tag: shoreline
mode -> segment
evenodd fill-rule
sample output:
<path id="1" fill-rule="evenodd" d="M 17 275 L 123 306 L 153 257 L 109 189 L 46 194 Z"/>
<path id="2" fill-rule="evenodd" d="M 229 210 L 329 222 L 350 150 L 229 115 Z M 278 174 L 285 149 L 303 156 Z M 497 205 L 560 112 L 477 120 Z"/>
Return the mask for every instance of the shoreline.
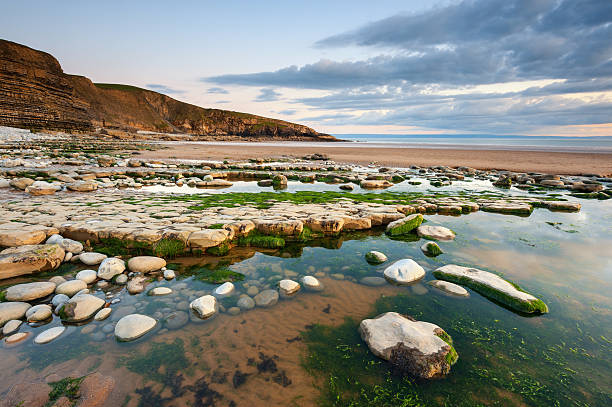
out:
<path id="1" fill-rule="evenodd" d="M 367 165 L 371 163 L 390 167 L 431 166 L 470 167 L 482 170 L 505 170 L 519 172 L 532 172 L 569 175 L 597 174 L 603 176 L 612 176 L 612 153 L 539 151 L 534 151 L 522 149 L 504 150 L 433 148 L 419 148 L 392 146 L 383 146 L 361 143 L 349 146 L 340 145 L 336 143 L 323 145 L 292 143 L 288 145 L 281 145 L 277 143 L 234 143 L 212 142 L 172 142 L 162 144 L 165 148 L 153 151 L 142 151 L 134 158 L 159 159 L 165 158 L 211 160 L 266 158 L 276 159 L 299 158 L 311 154 L 324 154 L 337 163 Z"/>

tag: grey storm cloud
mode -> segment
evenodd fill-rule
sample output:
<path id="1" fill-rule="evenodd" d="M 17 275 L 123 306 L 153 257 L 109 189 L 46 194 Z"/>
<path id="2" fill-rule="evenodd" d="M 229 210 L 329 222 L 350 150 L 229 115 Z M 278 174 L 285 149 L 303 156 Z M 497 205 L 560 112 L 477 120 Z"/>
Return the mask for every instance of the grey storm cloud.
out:
<path id="1" fill-rule="evenodd" d="M 280 93 L 271 88 L 262 88 L 264 89 L 260 89 L 260 93 L 258 94 L 254 100 L 254 101 L 259 102 L 267 102 L 274 101 L 278 100 L 281 95 Z"/>
<path id="2" fill-rule="evenodd" d="M 165 85 L 159 84 L 148 84 L 144 86 L 146 87 L 146 88 L 160 93 L 167 94 L 181 94 L 185 93 L 185 91 L 171 88 Z"/>
<path id="3" fill-rule="evenodd" d="M 472 131 L 473 127 L 514 130 L 547 125 L 608 123 L 612 121 L 609 111 L 612 106 L 606 100 L 588 103 L 572 94 L 612 91 L 612 0 L 466 0 L 452 5 L 435 7 L 427 11 L 414 14 L 399 14 L 318 41 L 314 47 L 325 48 L 358 46 L 380 51 L 378 55 L 367 59 L 352 61 L 321 60 L 301 66 L 287 66 L 276 71 L 214 76 L 202 80 L 220 85 L 237 85 L 328 90 L 330 94 L 326 96 L 294 99 L 294 103 L 304 104 L 313 109 L 343 110 L 334 123 L 355 123 L 355 116 L 372 124 L 396 124 L 419 125 L 436 128 L 460 128 Z M 518 92 L 452 94 L 449 89 L 507 82 L 554 79 L 563 81 Z M 341 116 L 355 111 L 368 111 L 359 115 Z M 446 91 L 443 96 L 435 91 Z"/>

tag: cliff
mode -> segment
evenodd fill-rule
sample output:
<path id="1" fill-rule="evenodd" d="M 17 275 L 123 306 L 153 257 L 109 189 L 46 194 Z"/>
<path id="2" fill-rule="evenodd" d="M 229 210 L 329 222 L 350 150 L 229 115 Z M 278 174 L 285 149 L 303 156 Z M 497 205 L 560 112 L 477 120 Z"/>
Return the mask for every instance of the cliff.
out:
<path id="1" fill-rule="evenodd" d="M 0 40 L 0 125 L 27 128 L 74 131 L 92 131 L 96 128 L 103 128 L 130 131 L 142 130 L 172 133 L 185 133 L 208 138 L 235 137 L 253 139 L 311 140 L 331 141 L 336 140 L 333 136 L 317 132 L 309 127 L 284 121 L 244 113 L 215 109 L 208 109 L 182 102 L 156 92 L 128 85 L 108 84 L 94 84 L 87 77 L 65 74 L 57 60 L 49 54 L 12 42 Z"/>

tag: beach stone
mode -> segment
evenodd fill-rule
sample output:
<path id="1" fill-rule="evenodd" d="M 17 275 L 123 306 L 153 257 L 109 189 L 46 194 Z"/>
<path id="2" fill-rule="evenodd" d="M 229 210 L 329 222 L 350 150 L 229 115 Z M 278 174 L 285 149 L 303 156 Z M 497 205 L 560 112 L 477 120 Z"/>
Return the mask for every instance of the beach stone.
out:
<path id="1" fill-rule="evenodd" d="M 118 285 L 122 285 L 126 284 L 128 280 L 128 276 L 124 274 L 118 274 L 114 279 L 114 283 Z"/>
<path id="2" fill-rule="evenodd" d="M 99 266 L 97 274 L 99 278 L 106 280 L 111 280 L 114 276 L 122 273 L 125 269 L 125 262 L 119 258 L 113 257 L 104 259 Z"/>
<path id="3" fill-rule="evenodd" d="M 229 282 L 226 282 L 220 285 L 221 286 L 216 287 L 213 293 L 214 295 L 224 297 L 222 296 L 227 296 L 231 295 L 234 291 L 235 287 L 233 283 Z"/>
<path id="4" fill-rule="evenodd" d="M 66 185 L 67 189 L 77 192 L 89 192 L 97 190 L 98 187 L 95 181 L 91 180 L 86 180 L 88 181 L 77 181 Z"/>
<path id="5" fill-rule="evenodd" d="M 372 276 L 368 276 L 361 279 L 360 282 L 361 283 L 365 285 L 372 286 L 380 286 L 385 285 L 388 283 L 387 282 L 384 278 L 380 277 Z"/>
<path id="6" fill-rule="evenodd" d="M 545 303 L 528 293 L 517 289 L 514 284 L 507 281 L 495 274 L 477 269 L 450 264 L 436 269 L 433 273 L 436 278 L 442 280 L 465 285 L 487 297 L 495 300 L 515 310 L 525 313 L 534 313 L 539 314 L 548 312 L 548 308 Z"/>
<path id="7" fill-rule="evenodd" d="M 206 248 L 218 246 L 222 243 L 227 240 L 230 232 L 224 229 L 202 229 L 204 230 L 192 232 L 189 236 L 187 243 L 189 247 L 196 248 Z"/>
<path id="8" fill-rule="evenodd" d="M 71 280 L 64 283 L 56 287 L 55 292 L 57 294 L 66 294 L 69 298 L 73 296 L 80 291 L 87 288 L 87 283 L 79 279 L 74 279 L 76 280 Z"/>
<path id="9" fill-rule="evenodd" d="M 425 276 L 425 270 L 412 259 L 403 259 L 395 262 L 384 270 L 384 275 L 386 279 L 396 284 L 410 284 L 421 279 Z"/>
<path id="10" fill-rule="evenodd" d="M 247 290 L 247 294 L 252 297 L 253 297 L 259 293 L 259 288 L 255 286 L 249 286 Z"/>
<path id="11" fill-rule="evenodd" d="M 339 188 L 343 190 L 352 191 L 354 188 L 355 187 L 351 184 L 344 184 L 339 186 Z"/>
<path id="12" fill-rule="evenodd" d="M 36 305 L 30 308 L 26 312 L 26 320 L 29 322 L 37 322 L 46 320 L 52 317 L 52 310 L 50 306 L 46 304 L 39 304 L 41 305 Z"/>
<path id="13" fill-rule="evenodd" d="M 13 247 L 28 245 L 36 245 L 44 241 L 47 235 L 46 231 L 41 228 L 33 228 L 28 225 L 18 226 L 18 228 L 0 229 L 0 246 Z"/>
<path id="14" fill-rule="evenodd" d="M 17 247 L 10 247 L 0 252 L 0 279 L 4 279 L 17 276 L 47 271 L 52 270 L 60 266 L 65 256 L 64 250 L 57 245 L 46 245 L 25 245 Z"/>
<path id="15" fill-rule="evenodd" d="M 419 227 L 423 221 L 423 217 L 420 213 L 418 214 L 413 214 L 401 219 L 399 219 L 389 223 L 386 228 L 386 234 L 392 236 L 396 236 L 406 234 L 411 232 L 415 229 Z"/>
<path id="16" fill-rule="evenodd" d="M 60 244 L 64 238 L 60 235 L 58 234 L 54 234 L 47 238 L 47 239 L 45 242 L 45 244 Z"/>
<path id="17" fill-rule="evenodd" d="M 360 186 L 365 189 L 377 189 L 386 188 L 390 187 L 394 185 L 393 183 L 387 180 L 363 180 L 360 182 Z"/>
<path id="18" fill-rule="evenodd" d="M 226 224 L 224 226 L 225 229 L 229 229 L 233 232 L 234 236 L 240 237 L 241 236 L 247 236 L 251 231 L 255 229 L 255 225 L 252 221 L 248 220 L 242 220 L 244 221 L 239 221 Z"/>
<path id="19" fill-rule="evenodd" d="M 256 219 L 254 222 L 258 231 L 261 233 L 268 235 L 296 236 L 302 233 L 304 225 L 302 221 L 298 220 L 282 219 L 284 220 Z"/>
<path id="20" fill-rule="evenodd" d="M 87 269 L 86 270 L 82 270 L 77 273 L 75 277 L 78 280 L 80 280 L 84 282 L 88 285 L 94 283 L 97 279 L 97 273 L 95 270 Z"/>
<path id="21" fill-rule="evenodd" d="M 89 294 L 81 294 L 76 296 L 75 296 L 65 303 L 60 309 L 58 313 L 61 319 L 67 322 L 78 322 L 86 320 L 90 318 L 106 305 L 104 300 Z"/>
<path id="22" fill-rule="evenodd" d="M 340 233 L 344 225 L 344 217 L 323 214 L 309 217 L 306 221 L 306 225 L 314 232 L 321 232 L 325 234 L 335 234 Z"/>
<path id="23" fill-rule="evenodd" d="M 91 266 L 100 264 L 103 260 L 107 258 L 107 255 L 101 253 L 91 252 L 84 252 L 79 254 L 79 259 L 83 264 Z"/>
<path id="24" fill-rule="evenodd" d="M 423 379 L 429 379 L 447 374 L 457 359 L 456 353 L 452 346 L 452 340 L 441 328 L 434 324 L 427 322 L 411 320 L 395 312 L 388 312 L 371 319 L 364 319 L 359 326 L 359 333 L 373 354 L 391 363 L 395 369 L 404 374 Z M 450 344 L 441 338 L 446 338 Z M 451 356 L 447 359 L 449 352 Z"/>
<path id="25" fill-rule="evenodd" d="M 8 344 L 12 344 L 17 343 L 24 340 L 25 339 L 30 336 L 30 332 L 24 332 L 20 333 L 15 333 L 10 335 L 5 338 L 5 342 Z"/>
<path id="26" fill-rule="evenodd" d="M 35 282 L 31 283 L 27 283 L 19 284 L 9 287 L 6 291 L 5 297 L 7 301 L 20 301 L 25 302 L 44 298 L 52 294 L 56 288 L 55 284 L 50 282 Z"/>
<path id="27" fill-rule="evenodd" d="M 366 252 L 365 258 L 368 263 L 373 264 L 380 264 L 386 262 L 388 259 L 386 255 L 378 251 L 371 251 L 367 253 Z"/>
<path id="28" fill-rule="evenodd" d="M 444 252 L 442 250 L 437 243 L 431 241 L 427 241 L 429 242 L 424 243 L 421 247 L 422 252 L 428 256 L 436 257 Z"/>
<path id="29" fill-rule="evenodd" d="M 468 297 L 470 293 L 466 289 L 456 284 L 449 282 L 441 280 L 432 280 L 428 284 L 438 289 L 447 293 L 459 296 Z"/>
<path id="30" fill-rule="evenodd" d="M 296 293 L 300 290 L 300 284 L 295 281 L 287 279 L 286 279 L 279 281 L 279 289 L 282 294 L 286 296 L 288 296 L 292 295 Z"/>
<path id="31" fill-rule="evenodd" d="M 322 289 L 322 285 L 316 277 L 307 275 L 307 276 L 302 277 L 300 281 L 303 286 L 307 289 L 317 291 L 321 289 Z"/>
<path id="32" fill-rule="evenodd" d="M 46 330 L 37 335 L 33 341 L 37 344 L 45 344 L 50 342 L 54 340 L 60 336 L 67 328 L 63 326 L 57 326 L 59 327 L 54 327 Z"/>
<path id="33" fill-rule="evenodd" d="M 452 240 L 455 238 L 455 233 L 449 229 L 445 227 L 441 226 L 436 226 L 422 225 L 417 228 L 417 233 L 419 237 L 435 240 L 439 240 L 443 241 Z"/>
<path id="34" fill-rule="evenodd" d="M 172 289 L 171 289 L 167 287 L 156 287 L 150 290 L 149 289 L 148 295 L 153 296 L 162 296 L 167 295 L 172 293 Z"/>
<path id="35" fill-rule="evenodd" d="M 138 256 L 132 258 L 128 260 L 128 269 L 133 272 L 139 272 L 145 274 L 154 271 L 160 270 L 161 268 L 166 266 L 166 262 L 163 258 L 151 256 Z"/>
<path id="36" fill-rule="evenodd" d="M 64 238 L 59 244 L 62 249 L 73 254 L 78 254 L 82 252 L 83 250 L 83 246 L 80 242 L 70 239 Z"/>
<path id="37" fill-rule="evenodd" d="M 141 276 L 137 276 L 128 281 L 127 285 L 127 289 L 130 294 L 135 294 L 142 293 L 144 290 L 147 283 L 147 279 L 145 277 Z"/>
<path id="38" fill-rule="evenodd" d="M 241 297 L 237 302 L 237 305 L 240 309 L 245 310 L 249 310 L 254 308 L 255 307 L 255 303 L 253 299 L 252 298 L 248 296 L 243 296 L 245 297 Z"/>
<path id="39" fill-rule="evenodd" d="M 67 281 L 64 277 L 60 276 L 54 276 L 50 278 L 49 281 L 50 282 L 54 283 L 56 286 L 61 284 Z"/>
<path id="40" fill-rule="evenodd" d="M 59 187 L 51 183 L 43 181 L 36 181 L 29 186 L 25 188 L 25 192 L 35 196 L 45 195 L 49 195 L 53 194 L 57 191 Z"/>
<path id="41" fill-rule="evenodd" d="M 210 295 L 206 295 L 196 299 L 190 303 L 189 307 L 202 319 L 208 318 L 214 315 L 219 309 L 217 300 L 214 296 Z"/>
<path id="42" fill-rule="evenodd" d="M 51 303 L 56 308 L 70 300 L 70 299 L 71 298 L 64 294 L 56 294 L 52 299 Z"/>
<path id="43" fill-rule="evenodd" d="M 135 340 L 141 337 L 152 330 L 156 326 L 157 322 L 155 319 L 145 315 L 137 314 L 131 314 L 120 319 L 115 326 L 114 331 L 115 336 L 118 340 L 123 342 Z"/>
<path id="44" fill-rule="evenodd" d="M 234 316 L 240 314 L 241 310 L 239 307 L 231 307 L 227 310 L 228 314 L 229 314 Z"/>
<path id="45" fill-rule="evenodd" d="M 254 300 L 257 306 L 262 307 L 266 307 L 271 306 L 277 303 L 279 298 L 279 293 L 275 290 L 269 289 L 261 292 L 254 297 Z"/>
<path id="46" fill-rule="evenodd" d="M 173 330 L 181 328 L 187 324 L 189 320 L 189 317 L 187 313 L 183 311 L 172 311 L 165 319 L 165 326 L 169 329 Z"/>
<path id="47" fill-rule="evenodd" d="M 2 329 L 2 335 L 6 336 L 10 335 L 14 333 L 19 329 L 23 322 L 23 321 L 15 319 L 11 320 L 10 320 L 5 323 Z"/>
<path id="48" fill-rule="evenodd" d="M 163 271 L 163 275 L 166 280 L 171 280 L 175 278 L 175 272 L 172 270 L 168 269 Z"/>
<path id="49" fill-rule="evenodd" d="M 19 178 L 14 178 L 10 180 L 9 185 L 17 189 L 24 190 L 35 182 L 33 179 L 25 177 L 21 177 Z"/>
<path id="50" fill-rule="evenodd" d="M 110 308 L 103 308 L 96 313 L 93 320 L 100 321 L 104 320 L 109 317 L 112 311 L 112 309 Z"/>
<path id="51" fill-rule="evenodd" d="M 67 262 L 69 262 L 73 256 L 74 255 L 70 252 L 65 252 L 64 260 L 62 261 Z"/>

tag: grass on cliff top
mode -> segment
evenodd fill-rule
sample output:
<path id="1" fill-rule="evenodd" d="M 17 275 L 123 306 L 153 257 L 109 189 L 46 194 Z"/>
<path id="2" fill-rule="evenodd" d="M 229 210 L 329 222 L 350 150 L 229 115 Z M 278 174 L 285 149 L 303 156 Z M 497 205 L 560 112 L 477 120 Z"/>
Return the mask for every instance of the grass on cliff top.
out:
<path id="1" fill-rule="evenodd" d="M 146 91 L 146 89 L 140 88 L 135 86 L 122 84 L 98 83 L 94 83 L 95 86 L 99 88 L 106 89 L 116 90 L 133 91 Z"/>

